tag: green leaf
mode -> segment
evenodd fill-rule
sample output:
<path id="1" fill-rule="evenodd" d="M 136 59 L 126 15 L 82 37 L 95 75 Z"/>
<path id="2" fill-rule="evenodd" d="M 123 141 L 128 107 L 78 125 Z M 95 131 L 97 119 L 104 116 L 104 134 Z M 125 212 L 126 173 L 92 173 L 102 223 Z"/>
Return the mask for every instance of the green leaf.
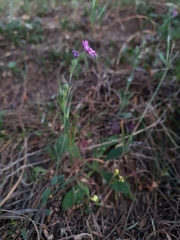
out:
<path id="1" fill-rule="evenodd" d="M 121 100 L 124 100 L 125 96 L 125 92 L 124 91 L 120 89 L 119 92 Z"/>
<path id="2" fill-rule="evenodd" d="M 113 149 L 112 149 L 104 160 L 105 161 L 110 160 L 116 158 L 117 158 L 122 155 L 128 151 L 128 148 L 124 146 L 124 147 L 121 146 Z"/>
<path id="3" fill-rule="evenodd" d="M 83 183 L 75 185 L 72 189 L 71 189 L 67 192 L 63 199 L 62 204 L 62 210 L 65 210 L 72 207 L 78 203 L 81 203 L 84 197 L 84 196 L 89 195 L 89 188 Z"/>
<path id="4" fill-rule="evenodd" d="M 25 240 L 27 239 L 27 233 L 25 228 L 22 228 L 21 231 L 22 238 Z"/>
<path id="5" fill-rule="evenodd" d="M 86 7 L 85 5 L 84 7 L 84 11 L 85 9 L 86 14 L 90 16 L 90 12 Z"/>
<path id="6" fill-rule="evenodd" d="M 96 9 L 98 1 L 96 0 L 92 0 L 91 5 L 92 3 L 91 7 L 93 7 L 90 9 L 95 10 Z"/>
<path id="7" fill-rule="evenodd" d="M 121 194 L 129 195 L 130 193 L 130 187 L 128 183 L 126 182 L 115 182 L 111 184 L 111 188 L 116 191 L 123 193 Z"/>
<path id="8" fill-rule="evenodd" d="M 12 61 L 8 63 L 8 67 L 11 68 L 11 69 L 16 67 L 16 62 L 15 62 Z"/>
<path id="9" fill-rule="evenodd" d="M 0 131 L 2 128 L 3 120 L 2 117 L 4 113 L 5 115 L 5 111 L 0 111 Z"/>
<path id="10" fill-rule="evenodd" d="M 165 65 L 166 65 L 166 61 L 162 52 L 158 52 L 158 55 L 160 59 L 164 64 Z"/>
<path id="11" fill-rule="evenodd" d="M 61 158 L 65 151 L 66 149 L 67 151 L 67 136 L 65 135 L 60 135 L 56 141 L 54 145 L 54 149 L 57 157 L 60 158 Z"/>
<path id="12" fill-rule="evenodd" d="M 34 166 L 32 170 L 32 174 L 31 177 L 32 175 L 32 180 L 36 181 L 38 178 L 39 177 L 44 175 L 48 172 L 47 171 L 45 168 L 38 166 Z"/>
<path id="13" fill-rule="evenodd" d="M 49 188 L 47 188 L 42 194 L 41 200 L 42 198 L 42 204 L 45 205 L 46 205 L 47 199 L 48 201 L 50 194 L 51 196 L 51 189 Z"/>
<path id="14" fill-rule="evenodd" d="M 78 62 L 78 59 L 76 58 L 71 60 L 70 71 L 70 73 L 72 76 L 75 69 Z"/>
<path id="15" fill-rule="evenodd" d="M 100 173 L 102 177 L 103 177 L 107 184 L 109 184 L 113 176 L 113 174 L 109 172 L 102 172 Z"/>
<path id="16" fill-rule="evenodd" d="M 33 168 L 34 173 L 35 171 L 35 173 L 37 177 L 39 174 L 46 174 L 47 172 L 47 170 L 42 167 L 36 166 L 34 167 Z"/>
<path id="17" fill-rule="evenodd" d="M 50 209 L 46 209 L 45 212 L 46 217 L 49 217 L 51 214 L 52 213 Z"/>
<path id="18" fill-rule="evenodd" d="M 68 150 L 69 150 L 70 155 L 73 157 L 80 158 L 81 156 L 79 149 L 75 144 L 76 143 L 72 143 L 72 145 L 70 145 Z"/>
<path id="19" fill-rule="evenodd" d="M 110 187 L 112 187 L 110 188 L 121 193 L 127 197 L 128 197 L 132 200 L 136 200 L 135 199 L 131 193 L 130 187 L 129 183 L 125 182 L 116 182 L 112 183 Z"/>
<path id="20" fill-rule="evenodd" d="M 104 152 L 110 147 L 116 144 L 118 142 L 113 140 L 117 140 L 119 138 L 118 135 L 114 135 L 108 138 L 101 142 L 103 142 L 103 145 L 93 150 L 93 157 L 96 158 L 101 158 Z"/>
<path id="21" fill-rule="evenodd" d="M 105 5 L 104 7 L 100 8 L 100 12 L 98 14 L 98 19 L 99 21 L 102 17 L 105 11 L 107 6 Z"/>
<path id="22" fill-rule="evenodd" d="M 58 176 L 55 175 L 51 180 L 51 184 L 52 186 L 58 183 L 58 184 L 62 184 L 64 181 L 64 174 L 62 174 Z"/>
<path id="23" fill-rule="evenodd" d="M 89 189 L 85 184 L 84 189 L 84 191 L 87 196 L 91 195 L 89 193 Z"/>
<path id="24" fill-rule="evenodd" d="M 119 181 L 113 182 L 115 178 L 113 177 L 113 173 L 107 172 L 100 172 L 101 175 L 108 185 L 112 180 L 112 182 L 110 186 L 110 188 L 121 193 L 130 198 L 133 200 L 134 200 L 134 198 L 131 193 L 130 189 L 130 185 L 126 182 L 121 182 Z"/>
<path id="25" fill-rule="evenodd" d="M 85 56 L 86 52 L 85 51 L 81 53 L 80 54 L 78 59 L 80 60 L 83 60 Z"/>
<path id="26" fill-rule="evenodd" d="M 64 174 L 62 174 L 58 176 L 58 183 L 61 184 L 64 182 Z"/>
<path id="27" fill-rule="evenodd" d="M 123 119 L 129 119 L 133 117 L 132 113 L 131 112 L 123 113 L 120 112 L 116 115 L 119 116 Z"/>

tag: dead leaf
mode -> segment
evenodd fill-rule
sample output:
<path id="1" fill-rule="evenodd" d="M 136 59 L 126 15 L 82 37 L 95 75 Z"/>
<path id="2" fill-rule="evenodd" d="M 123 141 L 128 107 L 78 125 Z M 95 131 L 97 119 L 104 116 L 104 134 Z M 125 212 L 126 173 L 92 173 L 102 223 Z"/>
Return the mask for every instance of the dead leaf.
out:
<path id="1" fill-rule="evenodd" d="M 146 225 L 147 221 L 147 219 L 145 218 L 143 218 L 139 221 L 138 226 L 142 228 Z"/>

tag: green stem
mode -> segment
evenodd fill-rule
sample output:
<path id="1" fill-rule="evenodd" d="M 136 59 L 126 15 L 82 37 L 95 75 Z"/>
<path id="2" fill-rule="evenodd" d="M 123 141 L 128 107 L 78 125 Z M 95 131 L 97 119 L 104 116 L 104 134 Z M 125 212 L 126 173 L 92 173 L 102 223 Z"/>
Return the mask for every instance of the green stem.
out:
<path id="1" fill-rule="evenodd" d="M 59 160 L 62 160 L 58 158 L 57 164 L 56 167 L 56 171 L 55 175 L 58 175 L 58 171 L 59 167 L 61 161 Z M 61 153 L 63 151 L 65 143 L 66 137 L 67 137 L 65 133 L 64 136 L 64 137 L 61 149 Z"/>

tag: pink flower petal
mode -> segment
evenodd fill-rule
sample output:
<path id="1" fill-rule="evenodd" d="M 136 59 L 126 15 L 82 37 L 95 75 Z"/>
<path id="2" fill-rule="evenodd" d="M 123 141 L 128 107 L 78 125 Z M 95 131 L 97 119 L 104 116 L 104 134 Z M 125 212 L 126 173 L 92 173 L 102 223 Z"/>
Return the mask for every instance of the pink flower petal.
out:
<path id="1" fill-rule="evenodd" d="M 85 51 L 88 51 L 90 47 L 89 46 L 89 42 L 86 40 L 82 40 L 82 43 Z"/>
<path id="2" fill-rule="evenodd" d="M 89 48 L 88 51 L 89 54 L 93 57 L 97 56 L 96 52 L 91 48 Z"/>
<path id="3" fill-rule="evenodd" d="M 82 43 L 85 51 L 89 53 L 92 57 L 96 57 L 97 55 L 95 51 L 91 48 L 90 49 L 89 42 L 86 40 L 82 40 Z"/>

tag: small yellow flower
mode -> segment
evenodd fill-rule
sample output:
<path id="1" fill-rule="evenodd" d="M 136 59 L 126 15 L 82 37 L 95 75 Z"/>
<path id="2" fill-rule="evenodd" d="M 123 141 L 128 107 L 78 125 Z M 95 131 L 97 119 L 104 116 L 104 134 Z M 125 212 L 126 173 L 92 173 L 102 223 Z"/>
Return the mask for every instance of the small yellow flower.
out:
<path id="1" fill-rule="evenodd" d="M 119 169 L 115 169 L 114 174 L 114 176 L 118 176 L 119 174 Z"/>
<path id="2" fill-rule="evenodd" d="M 92 201 L 98 203 L 99 201 L 99 199 L 97 195 L 93 195 L 91 198 Z"/>
<path id="3" fill-rule="evenodd" d="M 114 172 L 114 181 L 125 182 L 124 177 L 120 175 L 119 174 L 119 169 L 115 169 Z"/>
<path id="4" fill-rule="evenodd" d="M 119 180 L 120 182 L 124 182 L 125 181 L 123 176 L 120 176 L 119 174 Z"/>

